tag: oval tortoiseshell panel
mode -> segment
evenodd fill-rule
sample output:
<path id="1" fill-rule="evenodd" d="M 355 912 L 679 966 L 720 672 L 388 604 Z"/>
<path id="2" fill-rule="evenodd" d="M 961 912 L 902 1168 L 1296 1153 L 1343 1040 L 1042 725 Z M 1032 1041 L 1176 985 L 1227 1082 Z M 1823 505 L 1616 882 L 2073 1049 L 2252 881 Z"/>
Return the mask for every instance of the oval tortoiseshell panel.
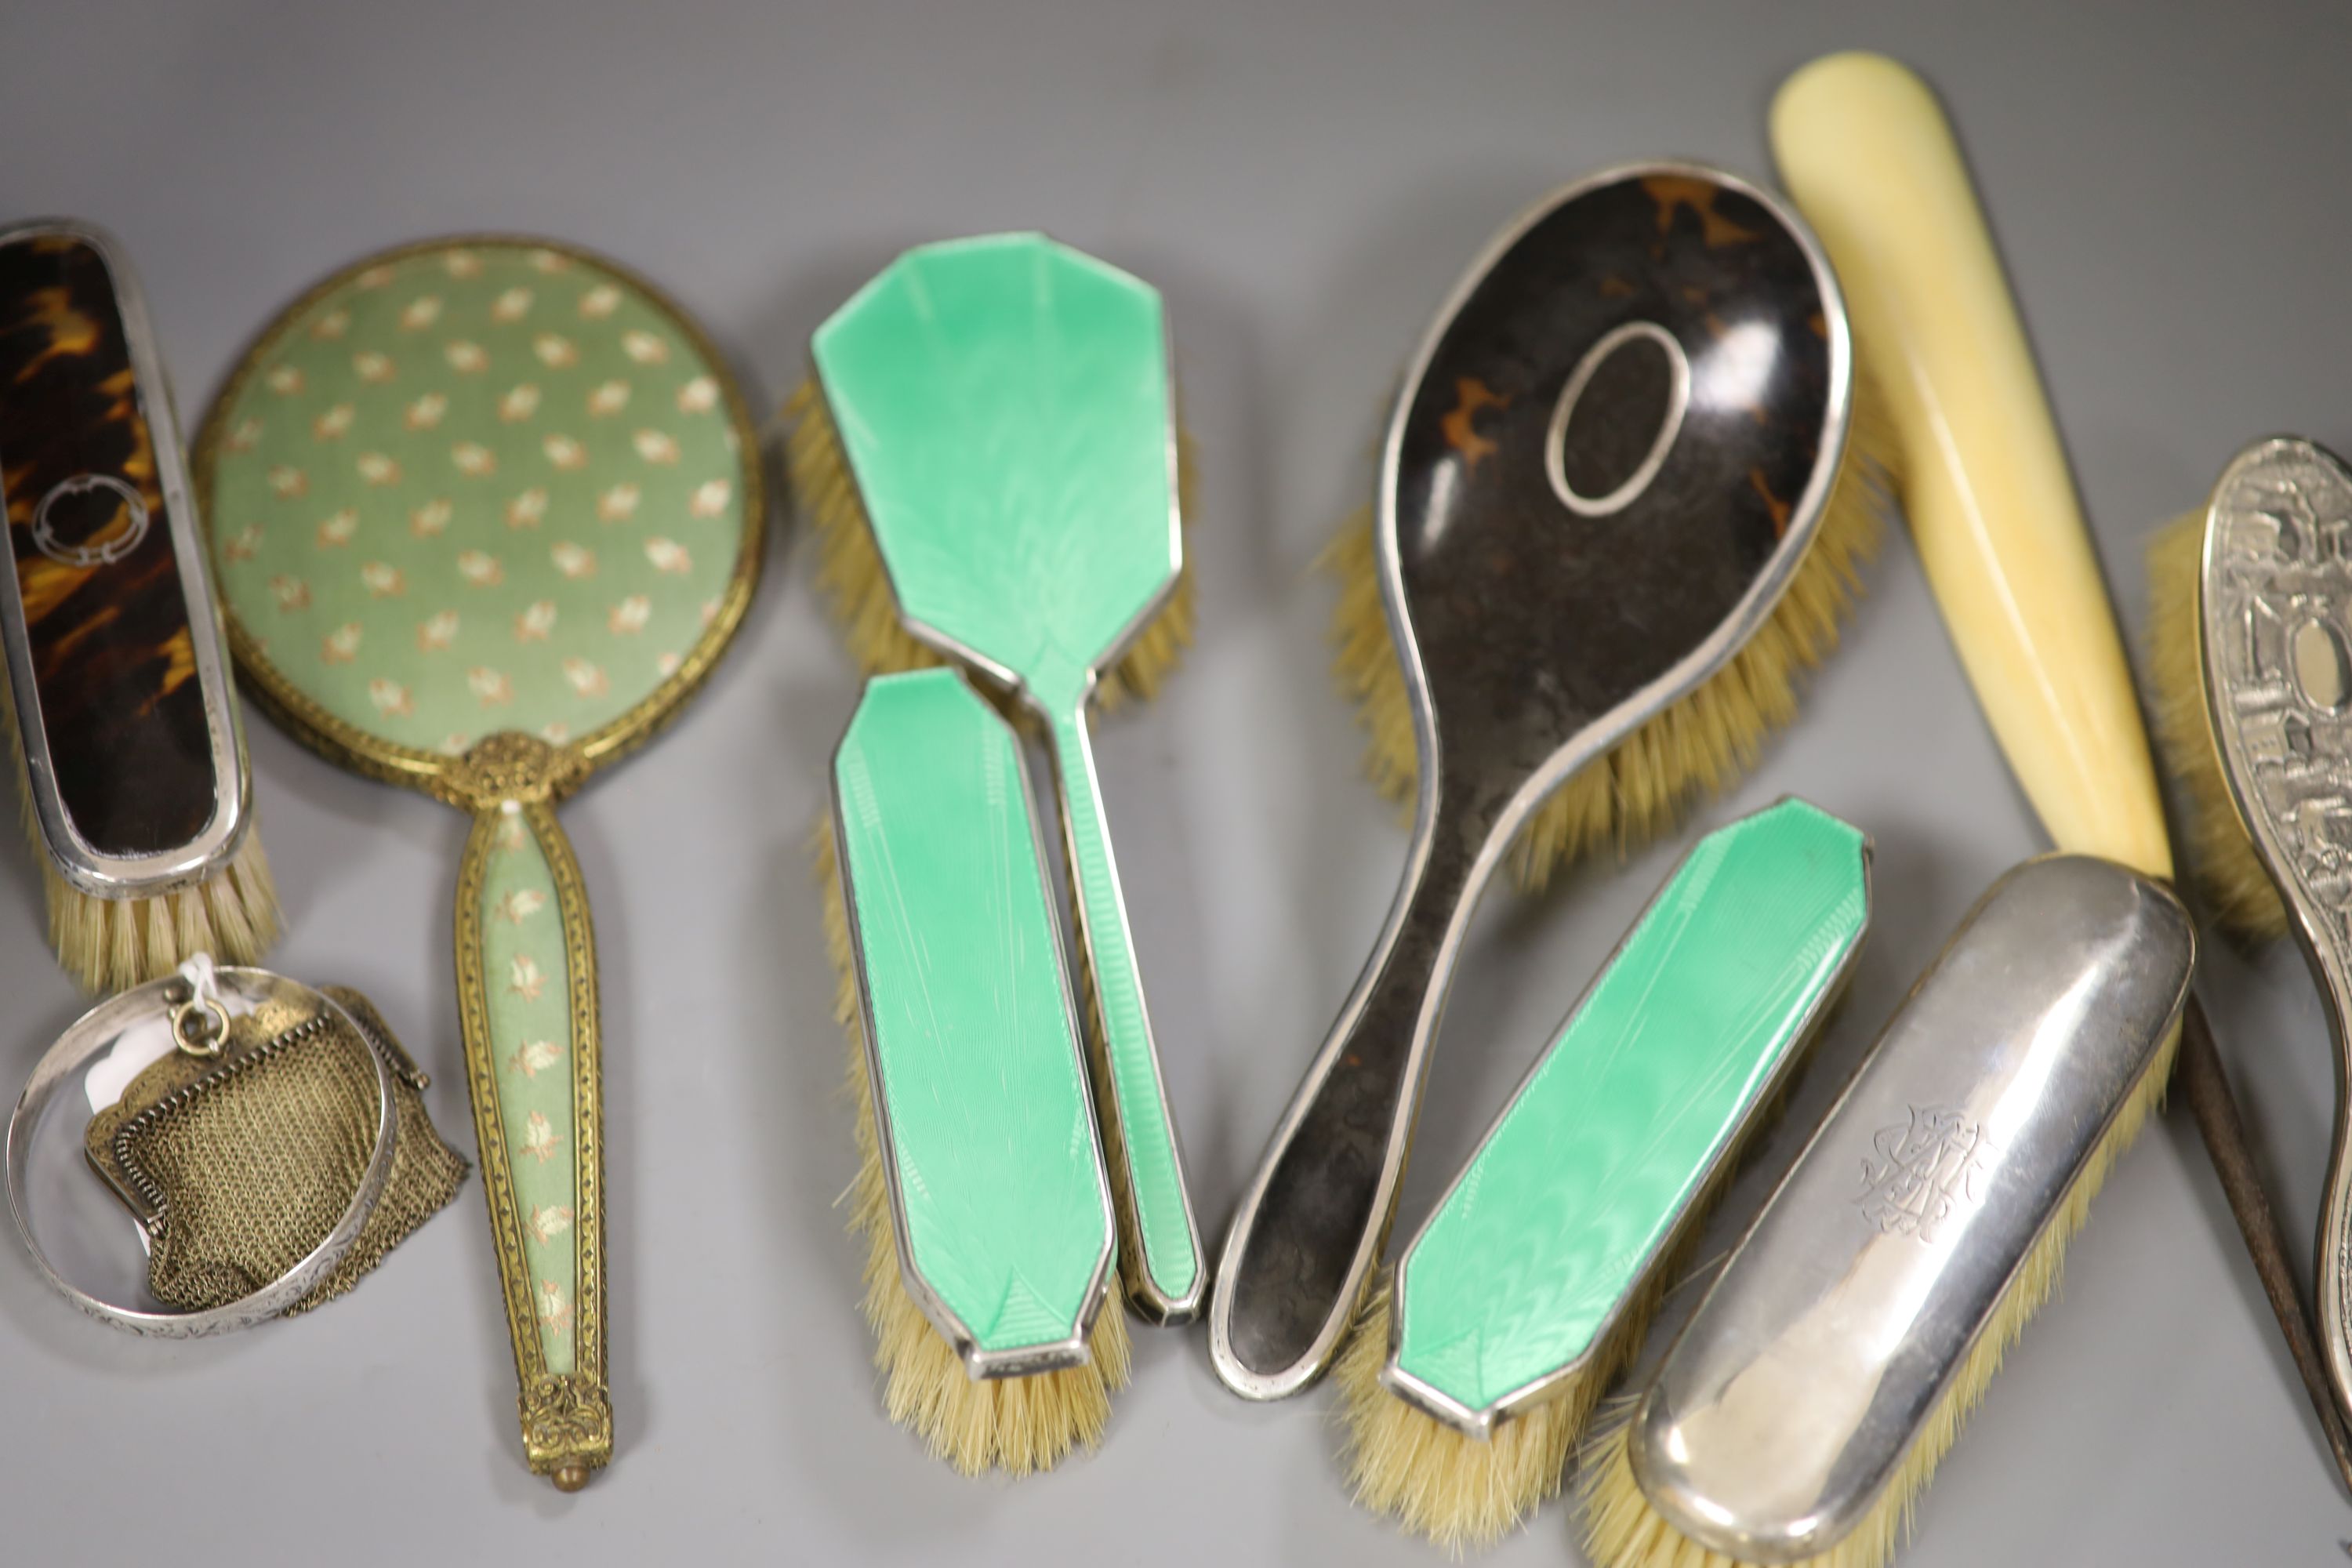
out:
<path id="1" fill-rule="evenodd" d="M 1511 241 L 1460 301 L 1432 351 L 1402 418 L 1393 473 L 1396 550 L 1444 755 L 1503 753 L 1518 765 L 1482 776 L 1516 783 L 1576 733 L 1667 672 L 1723 627 L 1765 571 L 1810 485 L 1826 479 L 1819 460 L 1832 416 L 1832 348 L 1822 285 L 1805 245 L 1772 210 L 1738 187 L 1689 172 L 1657 170 L 1592 186 L 1540 216 Z M 1557 462 L 1572 482 L 1588 461 L 1613 486 L 1659 432 L 1660 395 L 1603 395 L 1648 356 L 1622 350 L 1595 363 L 1590 397 L 1576 400 L 1566 452 L 1554 422 L 1565 388 L 1598 344 L 1627 327 L 1674 341 L 1687 368 L 1687 405 L 1649 482 L 1608 515 L 1579 515 L 1558 496 L 1549 468 Z"/>

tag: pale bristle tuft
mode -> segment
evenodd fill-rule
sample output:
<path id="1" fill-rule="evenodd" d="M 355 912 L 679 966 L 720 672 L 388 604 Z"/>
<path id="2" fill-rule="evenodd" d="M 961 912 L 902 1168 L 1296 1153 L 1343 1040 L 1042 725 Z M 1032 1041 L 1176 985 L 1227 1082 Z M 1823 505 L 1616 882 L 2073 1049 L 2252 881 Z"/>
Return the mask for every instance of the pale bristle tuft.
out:
<path id="1" fill-rule="evenodd" d="M 1917 1435 L 1875 1506 L 1830 1549 L 1794 1564 L 1791 1568 L 1885 1568 L 1910 1531 L 1912 1509 L 1994 1377 L 2007 1351 L 2060 1285 L 2067 1244 L 2081 1227 L 2110 1169 L 2161 1103 L 2179 1036 L 2177 1027 L 2034 1242 L 1937 1405 Z M 1631 1472 L 1627 1426 L 1634 1403 L 1627 1400 L 1617 1419 L 1598 1434 L 1582 1457 L 1579 1507 L 1584 1552 L 1596 1568 L 1748 1568 L 1738 1560 L 1709 1551 L 1680 1533 L 1651 1508 Z"/>
<path id="2" fill-rule="evenodd" d="M 2203 681 L 2200 597 L 2206 513 L 2201 510 L 2173 521 L 2153 535 L 2146 552 L 2150 600 L 2147 661 L 2154 691 L 2153 718 L 2160 757 L 2187 796 L 2188 819 L 2183 826 L 2189 878 L 2223 929 L 2245 942 L 2266 942 L 2286 934 L 2288 916 L 2284 901 L 2248 836 L 2231 796 L 2210 725 Z"/>
<path id="3" fill-rule="evenodd" d="M 835 1014 L 849 1043 L 847 1085 L 855 1103 L 858 1170 L 848 1194 L 850 1229 L 866 1242 L 863 1312 L 876 1336 L 875 1364 L 884 1376 L 884 1404 L 890 1419 L 920 1436 L 931 1453 L 969 1476 L 996 1468 L 1016 1478 L 1052 1468 L 1076 1447 L 1095 1448 L 1108 1426 L 1111 1394 L 1129 1380 L 1130 1342 L 1123 1311 L 1116 1299 L 1106 1301 L 1087 1342 L 1092 1361 L 1087 1366 L 1023 1377 L 975 1380 L 907 1291 L 900 1273 L 890 1205 L 878 1147 L 875 1103 L 866 1062 L 846 918 L 830 823 L 820 821 L 810 840 L 816 877 L 824 889 L 825 941 L 836 978 Z"/>
<path id="4" fill-rule="evenodd" d="M 1346 1427 L 1344 1457 L 1358 1502 L 1455 1553 L 1488 1544 L 1518 1526 L 1559 1489 L 1570 1458 L 1604 1389 L 1639 1352 L 1667 1292 L 1689 1274 L 1707 1221 L 1766 1129 L 1777 1123 L 1805 1063 L 1801 1058 L 1781 1075 L 1728 1145 L 1705 1185 L 1690 1199 L 1672 1235 L 1594 1354 L 1542 1405 L 1500 1423 L 1483 1443 L 1432 1417 L 1390 1392 L 1378 1379 L 1389 1353 L 1391 1292 L 1386 1279 L 1377 1287 L 1335 1366 Z M 1829 1001 L 1825 1015 L 1843 1006 L 1843 986 Z"/>
<path id="5" fill-rule="evenodd" d="M 869 675 L 930 667 L 946 661 L 906 629 L 852 471 L 818 382 L 812 376 L 784 404 L 786 462 L 801 514 L 814 531 L 817 552 L 816 581 L 844 631 L 845 643 L 862 672 Z M 1129 700 L 1152 698 L 1192 641 L 1195 619 L 1195 574 L 1189 549 L 1180 574 L 1162 606 L 1097 683 L 1096 704 L 1105 713 Z M 1179 514 L 1189 532 L 1193 468 L 1190 438 L 1178 429 Z"/>
<path id="6" fill-rule="evenodd" d="M 194 952 L 207 952 L 223 963 L 244 964 L 257 962 L 280 933 L 278 897 L 257 826 L 249 824 L 243 844 L 226 868 L 194 887 L 149 899 L 107 900 L 79 891 L 62 877 L 49 855 L 33 808 L 23 742 L 5 679 L 0 679 L 0 722 L 9 738 L 23 826 L 42 875 L 50 939 L 64 969 L 88 993 L 111 994 L 169 973 Z"/>
<path id="7" fill-rule="evenodd" d="M 1455 1554 L 1490 1544 L 1518 1527 L 1560 1488 L 1570 1453 L 1605 1378 L 1581 1374 L 1570 1380 L 1556 1396 L 1517 1416 L 1504 1420 L 1483 1441 L 1440 1421 L 1393 1394 L 1379 1379 L 1389 1354 L 1390 1296 L 1385 1285 L 1377 1290 L 1334 1368 L 1345 1427 L 1343 1458 L 1357 1502 Z"/>
<path id="8" fill-rule="evenodd" d="M 1894 443 L 1876 398 L 1858 381 L 1848 445 L 1814 538 L 1771 616 L 1718 671 L 1560 785 L 1527 822 L 1511 849 L 1511 867 L 1521 888 L 1539 891 L 1557 868 L 1610 846 L 1622 857 L 1672 828 L 1695 800 L 1721 792 L 1757 763 L 1766 737 L 1795 718 L 1799 681 L 1836 648 L 1843 622 L 1862 587 L 1861 568 L 1875 555 L 1891 500 Z M 1331 631 L 1334 678 L 1357 706 L 1369 737 L 1364 766 L 1378 789 L 1410 808 L 1419 767 L 1412 715 L 1380 588 L 1370 509 L 1357 514 L 1320 558 L 1341 583 Z"/>

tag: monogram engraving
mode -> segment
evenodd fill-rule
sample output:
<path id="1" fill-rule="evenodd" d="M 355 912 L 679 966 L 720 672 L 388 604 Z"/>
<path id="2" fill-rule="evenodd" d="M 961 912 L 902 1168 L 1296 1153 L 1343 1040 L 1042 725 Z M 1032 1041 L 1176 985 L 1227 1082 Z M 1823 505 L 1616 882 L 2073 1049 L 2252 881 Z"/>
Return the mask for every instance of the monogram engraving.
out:
<path id="1" fill-rule="evenodd" d="M 1959 1205 L 1981 1203 L 1985 1160 L 1992 1148 L 1980 1124 L 1948 1107 L 1912 1106 L 1908 1125 L 1883 1128 L 1873 1139 L 1874 1156 L 1863 1159 L 1863 1191 L 1855 1203 L 1885 1235 L 1909 1235 L 1927 1244 L 1936 1243 L 1939 1227 Z"/>

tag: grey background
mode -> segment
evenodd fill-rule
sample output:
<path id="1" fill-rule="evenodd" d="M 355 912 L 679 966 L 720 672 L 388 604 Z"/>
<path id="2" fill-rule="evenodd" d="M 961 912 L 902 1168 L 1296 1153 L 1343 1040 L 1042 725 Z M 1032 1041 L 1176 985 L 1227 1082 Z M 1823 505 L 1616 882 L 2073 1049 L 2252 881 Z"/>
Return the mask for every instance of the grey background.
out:
<path id="1" fill-rule="evenodd" d="M 1049 4 L 1010 5 L 96 4 L 11 3 L 0 23 L 0 213 L 77 212 L 113 226 L 138 261 L 190 423 L 246 337 L 296 289 L 367 249 L 436 232 L 490 226 L 568 237 L 646 269 L 700 315 L 767 406 L 796 383 L 814 322 L 902 246 L 964 232 L 1037 225 L 1163 287 L 1199 458 L 1200 643 L 1161 700 L 1102 734 L 1102 768 L 1203 1221 L 1216 1226 L 1382 920 L 1403 839 L 1357 771 L 1360 736 L 1324 674 L 1330 589 L 1310 563 L 1370 482 L 1369 447 L 1399 365 L 1487 234 L 1542 191 L 1605 161 L 1676 153 L 1767 177 L 1764 108 L 1781 76 L 1819 51 L 1865 43 L 1908 57 L 1947 96 L 1999 232 L 2121 605 L 2137 626 L 2145 531 L 2193 503 L 2242 439 L 2279 428 L 2352 438 L 2345 355 L 2350 12 L 2339 5 L 1738 5 Z M 1100 1454 L 1024 1485 L 959 1479 L 879 1415 L 839 1211 L 853 1157 L 803 836 L 856 686 L 782 528 L 740 645 L 675 732 L 566 808 L 597 912 L 606 1037 L 616 1466 L 571 1500 L 524 1474 L 478 1187 L 331 1310 L 222 1343 L 146 1344 L 81 1321 L 0 1246 L 0 1561 L 457 1562 L 1430 1563 L 1431 1552 L 1349 1507 L 1335 1466 L 1328 1396 L 1248 1407 L 1213 1381 L 1200 1332 L 1148 1334 Z M 2064 1297 L 2038 1320 L 1924 1501 L 1909 1564 L 2332 1563 L 2352 1525 L 2191 1131 L 2176 1112 L 2122 1164 L 2072 1256 Z M 1799 790 L 1875 835 L 1879 919 L 1822 1065 L 1715 1227 L 1733 1231 L 1911 978 L 1990 879 L 2043 843 L 1984 730 L 1901 539 L 1799 724 L 1704 825 Z M 334 772 L 256 718 L 257 795 L 292 925 L 278 968 L 362 986 L 435 1069 L 440 1125 L 465 1139 L 447 905 L 466 821 L 442 805 Z M 1687 835 L 1538 904 L 1498 898 L 1484 914 L 1449 1017 L 1401 1221 L 1412 1226 Z M 2335 1100 L 2323 1017 L 2297 956 L 2215 953 L 2204 982 L 2294 1234 L 2310 1235 Z M 45 951 L 31 861 L 0 834 L 0 1068 L 13 1083 L 79 1005 Z M 1493 1563 L 1570 1563 L 1568 1512 L 1552 1505 Z"/>

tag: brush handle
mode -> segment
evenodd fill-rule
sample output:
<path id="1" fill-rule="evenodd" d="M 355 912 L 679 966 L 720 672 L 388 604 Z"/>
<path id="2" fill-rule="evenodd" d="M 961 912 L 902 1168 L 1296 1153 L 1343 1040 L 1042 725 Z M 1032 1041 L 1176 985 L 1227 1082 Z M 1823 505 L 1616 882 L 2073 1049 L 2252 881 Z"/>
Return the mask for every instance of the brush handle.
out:
<path id="1" fill-rule="evenodd" d="M 2345 762 L 2352 727 L 2345 712 L 2352 669 L 2342 630 L 2352 605 L 2352 582 L 2339 543 L 2352 502 L 2352 468 L 2312 442 L 2277 437 L 2253 443 L 2235 457 L 2216 485 L 2207 514 L 2193 624 L 2207 731 L 2235 820 L 2277 891 L 2323 994 L 2339 1079 L 2336 1115 L 2323 1195 L 2315 1275 L 2317 1330 L 2339 1412 L 2352 1413 L 2352 941 L 2346 920 L 2346 849 L 2352 842 L 2352 768 Z"/>
<path id="2" fill-rule="evenodd" d="M 1507 840 L 1501 800 L 1479 796 L 1441 770 L 1436 789 L 1425 789 L 1404 879 L 1380 942 L 1281 1121 L 1234 1218 L 1221 1254 L 1210 1314 L 1212 1363 L 1228 1388 L 1248 1399 L 1276 1399 L 1299 1393 L 1327 1371 L 1351 1323 L 1391 1224 L 1435 1037 L 1464 930 Z M 1471 803 L 1458 815 L 1449 803 L 1456 796 Z"/>
<path id="3" fill-rule="evenodd" d="M 1813 62 L 1785 83 L 1773 106 L 1770 135 L 1784 180 L 1827 249 L 1848 296 L 1864 371 L 1875 380 L 1897 429 L 1904 508 L 1930 589 L 2003 753 L 2059 847 L 2099 855 L 2168 880 L 2173 863 L 2147 740 L 2116 625 L 2030 349 L 1952 131 L 1929 89 L 1912 71 L 1883 57 L 1849 52 Z M 2252 1166 L 2228 1085 L 2215 1060 L 2202 1079 L 2199 1127 L 2224 1184 Z M 2232 1197 L 2245 1245 L 2265 1283 L 2287 1273 L 2275 1225 Z M 2272 1303 L 2291 1351 L 2311 1336 L 2299 1308 L 2273 1289 Z M 2326 1332 L 2340 1383 L 2351 1362 L 2341 1332 Z M 2192 1060 L 2211 1047 L 2201 1029 L 2185 1043 Z"/>
<path id="4" fill-rule="evenodd" d="M 2117 627 L 2029 346 L 1954 137 L 1929 89 L 1906 68 L 1884 58 L 1858 53 L 1832 56 L 1802 68 L 1781 89 L 1770 117 L 1774 152 L 1787 184 L 1828 251 L 1846 293 L 1864 368 L 1873 373 L 1899 433 L 1903 502 L 1918 555 L 1958 655 L 2011 767 L 2060 849 L 2101 855 L 2160 879 L 2171 877 L 2171 857 L 2147 743 Z"/>
<path id="5" fill-rule="evenodd" d="M 583 885 L 568 841 L 545 801 L 503 799 L 478 810 L 458 874 L 455 925 L 462 1031 L 480 1164 L 520 1384 L 519 1410 L 530 1468 L 573 1491 L 612 1457 L 612 1421 L 605 1363 L 599 1023 L 593 934 Z"/>
<path id="6" fill-rule="evenodd" d="M 1064 805 L 1065 845 L 1096 1027 L 1089 1031 L 1105 1149 L 1122 1232 L 1121 1275 L 1129 1300 L 1146 1319 L 1161 1323 L 1187 1322 L 1198 1313 L 1206 1281 L 1198 1234 L 1191 1207 L 1172 1117 L 1168 1104 L 1093 757 L 1087 712 L 1081 705 L 1050 720 L 1049 733 Z"/>
<path id="7" fill-rule="evenodd" d="M 2252 1160 L 2237 1105 L 2200 1001 L 2191 994 L 2186 1010 L 2174 1083 L 2198 1124 L 2228 1204 L 2249 1245 L 2260 1283 L 2280 1325 L 2289 1352 L 2347 1494 L 2352 1494 L 2352 1437 L 2337 1408 L 2328 1365 L 2305 1317 L 2297 1283 L 2287 1263 L 2288 1244 Z"/>

